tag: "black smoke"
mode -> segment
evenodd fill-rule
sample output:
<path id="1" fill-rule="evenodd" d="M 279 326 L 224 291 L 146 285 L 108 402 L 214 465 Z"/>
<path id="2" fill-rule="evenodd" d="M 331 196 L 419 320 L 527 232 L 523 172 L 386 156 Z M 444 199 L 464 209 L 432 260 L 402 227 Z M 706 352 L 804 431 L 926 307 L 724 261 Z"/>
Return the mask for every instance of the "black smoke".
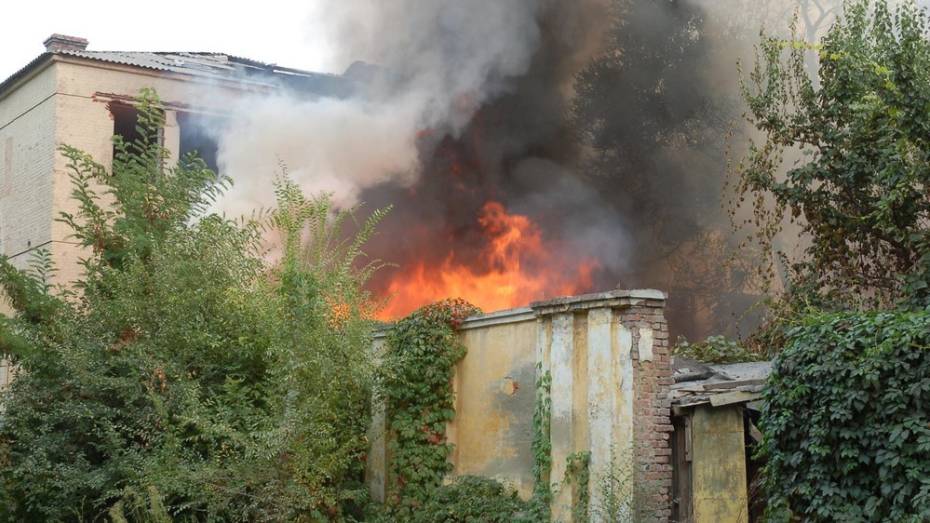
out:
<path id="1" fill-rule="evenodd" d="M 412 185 L 387 182 L 364 189 L 359 199 L 373 206 L 395 206 L 371 249 L 374 256 L 405 266 L 426 259 L 428 266 L 440 263 L 451 253 L 464 264 L 477 265 L 485 241 L 476 220 L 485 202 L 495 200 L 539 223 L 545 234 L 579 259 L 594 257 L 601 262 L 592 289 L 655 287 L 670 292 L 669 314 L 671 331 L 693 339 L 729 329 L 756 297 L 746 292 L 742 273 L 723 267 L 730 229 L 721 203 L 728 137 L 739 110 L 736 86 L 736 56 L 712 30 L 710 15 L 698 5 L 686 2 L 640 0 L 609 3 L 550 2 L 539 14 L 540 40 L 526 73 L 510 80 L 508 88 L 485 101 L 459 133 L 428 129 L 419 143 L 422 173 Z M 390 269 L 376 277 L 372 288 L 382 291 L 392 276 Z"/>

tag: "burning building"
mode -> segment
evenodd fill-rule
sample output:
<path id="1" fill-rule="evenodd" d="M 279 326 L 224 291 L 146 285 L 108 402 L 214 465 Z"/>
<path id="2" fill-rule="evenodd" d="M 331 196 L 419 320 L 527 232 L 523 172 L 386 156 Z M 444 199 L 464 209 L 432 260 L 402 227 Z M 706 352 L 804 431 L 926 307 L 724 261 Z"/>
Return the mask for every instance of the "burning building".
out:
<path id="1" fill-rule="evenodd" d="M 483 1 L 480 10 L 444 0 L 425 6 L 408 2 L 325 5 L 333 31 L 342 31 L 343 51 L 380 65 L 351 64 L 342 75 L 312 73 L 221 54 L 90 51 L 85 40 L 55 35 L 46 42 L 47 51 L 0 85 L 0 252 L 22 265 L 37 248 L 48 248 L 59 262 L 61 281 L 75 280 L 77 253 L 57 215 L 69 209 L 70 184 L 56 146 L 67 143 L 84 150 L 106 166 L 112 156 L 111 134 L 133 137 L 135 96 L 141 87 L 155 87 L 165 109 L 164 143 L 176 156 L 194 150 L 236 183 L 219 209 L 235 216 L 274 203 L 270 181 L 282 163 L 305 191 L 332 191 L 339 204 L 393 208 L 367 251 L 390 265 L 369 282 L 376 297 L 389 298 L 380 318 L 395 319 L 428 302 L 459 295 L 488 311 L 524 305 L 532 301 L 620 286 L 668 288 L 671 335 L 695 339 L 723 331 L 736 334 L 737 316 L 755 300 L 745 273 L 728 265 L 729 225 L 719 203 L 725 161 L 722 142 L 732 89 L 723 88 L 714 73 L 733 58 L 707 37 L 705 11 L 695 3 L 523 0 L 506 5 Z"/>
<path id="2" fill-rule="evenodd" d="M 488 311 L 524 305 L 532 301 L 623 286 L 669 289 L 670 336 L 695 339 L 732 328 L 755 299 L 745 273 L 728 264 L 729 225 L 719 203 L 725 161 L 723 135 L 734 86 L 724 87 L 719 67 L 733 67 L 734 54 L 719 52 L 730 31 L 713 39 L 701 2 L 519 1 L 505 4 L 488 0 L 478 7 L 450 1 L 346 4 L 321 0 L 346 53 L 380 65 L 353 63 L 340 75 L 313 73 L 216 53 L 91 51 L 84 39 L 55 35 L 46 41 L 46 51 L 0 85 L 0 252 L 22 266 L 36 249 L 47 248 L 58 261 L 60 281 L 76 280 L 78 251 L 57 215 L 73 206 L 64 159 L 55 151 L 61 143 L 79 147 L 107 167 L 112 157 L 112 134 L 133 138 L 136 95 L 142 87 L 154 87 L 165 110 L 164 145 L 177 156 L 194 150 L 236 183 L 219 209 L 236 216 L 273 203 L 270 180 L 281 163 L 307 192 L 330 191 L 341 205 L 393 206 L 367 253 L 390 264 L 369 282 L 375 295 L 389 300 L 379 316 L 391 320 L 436 299 L 457 295 Z"/>
<path id="3" fill-rule="evenodd" d="M 212 168 L 217 169 L 220 151 L 215 130 L 206 128 L 205 122 L 218 123 L 229 117 L 227 104 L 238 99 L 264 96 L 277 89 L 309 98 L 344 98 L 361 89 L 353 73 L 365 68 L 359 64 L 342 77 L 288 69 L 222 54 L 88 51 L 85 39 L 54 34 L 45 42 L 47 51 L 0 84 L 0 164 L 3 168 L 0 196 L 0 252 L 22 267 L 37 249 L 48 249 L 59 264 L 59 280 L 65 282 L 77 279 L 79 249 L 69 240 L 67 226 L 56 221 L 59 213 L 73 211 L 65 160 L 56 150 L 62 144 L 77 146 L 108 167 L 113 155 L 112 135 L 133 139 L 136 125 L 135 98 L 142 87 L 153 87 L 161 95 L 165 118 L 163 143 L 175 157 L 195 150 Z M 591 288 L 596 259 L 560 259 L 565 249 L 544 236 L 540 225 L 518 212 L 512 212 L 489 194 L 482 194 L 475 208 L 462 206 L 458 224 L 449 224 L 445 231 L 409 229 L 407 238 L 395 243 L 398 254 L 414 243 L 417 249 L 438 240 L 429 250 L 420 250 L 417 264 L 405 259 L 397 272 L 377 282 L 379 293 L 396 297 L 381 314 L 385 319 L 402 315 L 423 304 L 453 295 L 467 297 L 489 310 L 504 308 L 543 297 L 575 293 Z M 474 190 L 487 191 L 480 184 L 474 161 L 464 157 L 459 144 L 447 140 L 435 147 L 434 169 L 447 169 L 453 183 L 449 189 L 474 200 Z M 416 198 L 416 192 L 437 188 L 412 186 L 402 196 L 388 188 L 375 204 L 387 204 L 394 198 Z M 403 216 L 420 213 L 416 220 L 428 224 L 429 202 L 419 210 L 404 206 L 397 212 Z M 396 262 L 398 257 L 382 246 L 377 246 L 382 259 Z M 437 140 L 428 129 L 416 139 L 423 143 Z"/>
<path id="4" fill-rule="evenodd" d="M 69 238 L 68 226 L 56 221 L 61 212 L 72 212 L 76 203 L 70 199 L 71 187 L 65 160 L 56 149 L 64 143 L 80 148 L 108 168 L 113 158 L 113 135 L 132 140 L 136 131 L 136 98 L 143 87 L 155 88 L 162 99 L 165 121 L 160 138 L 174 157 L 196 151 L 211 167 L 216 168 L 218 145 L 199 122 L 224 116 L 224 107 L 209 100 L 226 100 L 291 85 L 310 96 L 337 96 L 351 91 L 353 82 L 350 78 L 292 70 L 221 54 L 203 53 L 108 52 L 87 50 L 88 40 L 56 34 L 45 40 L 46 51 L 0 84 L 0 252 L 18 266 L 26 266 L 32 252 L 46 248 L 59 263 L 59 281 L 68 282 L 77 279 L 79 250 Z"/>
<path id="5" fill-rule="evenodd" d="M 46 41 L 46 51 L 0 85 L 0 252 L 22 267 L 35 249 L 48 249 L 59 264 L 59 281 L 77 280 L 79 250 L 56 217 L 73 206 L 65 162 L 56 149 L 63 143 L 85 150 L 106 167 L 112 159 L 112 134 L 133 138 L 136 94 L 145 86 L 158 91 L 166 118 L 161 139 L 174 156 L 196 150 L 211 166 L 231 176 L 236 184 L 222 210 L 235 214 L 271 202 L 261 199 L 280 160 L 304 189 L 333 191 L 340 204 L 394 208 L 369 248 L 370 255 L 396 265 L 377 273 L 370 290 L 390 300 L 380 314 L 383 319 L 397 318 L 426 303 L 450 296 L 462 297 L 489 312 L 617 286 L 668 288 L 669 335 L 662 313 L 633 308 L 665 306 L 665 294 L 612 293 L 537 304 L 537 309 L 502 312 L 525 333 L 516 349 L 508 336 L 499 345 L 520 352 L 521 382 L 532 381 L 539 317 L 549 317 L 550 353 L 576 363 L 574 347 L 596 354 L 621 353 L 632 369 L 632 354 L 648 363 L 642 392 L 655 395 L 655 411 L 635 413 L 670 430 L 667 404 L 653 382 L 668 386 L 668 344 L 678 333 L 698 338 L 725 324 L 752 299 L 740 274 L 724 265 L 728 245 L 717 210 L 722 154 L 706 114 L 719 115 L 712 103 L 714 61 L 703 47 L 700 10 L 682 2 L 644 3 L 625 17 L 625 25 L 610 28 L 609 2 L 483 1 L 481 7 L 445 0 L 417 8 L 404 0 L 371 11 L 381 24 L 397 23 L 379 55 L 356 50 L 383 68 L 356 63 L 341 75 L 311 73 L 216 53 L 90 52 L 84 39 L 54 35 Z M 555 383 L 571 388 L 566 413 L 599 388 L 575 390 L 572 372 Z M 448 38 L 449 27 L 487 29 Z M 481 368 L 495 378 L 508 367 Z M 671 468 L 663 465 L 660 480 L 671 482 Z M 463 471 L 478 459 L 461 454 Z M 602 386 L 607 391 L 619 380 L 619 371 Z M 634 403 L 624 403 L 625 415 L 633 415 Z M 620 37 L 627 55 L 612 47 Z M 486 353 L 504 354 L 496 344 Z M 598 371 L 597 359 L 584 367 Z"/>

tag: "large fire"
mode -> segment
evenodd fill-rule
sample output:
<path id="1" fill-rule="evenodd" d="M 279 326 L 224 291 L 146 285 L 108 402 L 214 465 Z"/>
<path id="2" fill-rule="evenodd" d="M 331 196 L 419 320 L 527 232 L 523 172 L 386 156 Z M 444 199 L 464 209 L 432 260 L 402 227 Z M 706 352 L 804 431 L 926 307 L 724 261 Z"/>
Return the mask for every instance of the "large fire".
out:
<path id="1" fill-rule="evenodd" d="M 455 252 L 450 252 L 438 266 L 431 267 L 421 262 L 400 268 L 390 281 L 387 290 L 391 300 L 378 316 L 385 320 L 399 318 L 426 304 L 447 298 L 462 298 L 486 311 L 505 309 L 528 304 L 532 301 L 556 296 L 576 294 L 590 290 L 592 283 L 592 273 L 599 265 L 592 259 L 572 260 L 565 259 L 557 245 L 545 241 L 539 227 L 525 215 L 509 214 L 501 203 L 489 201 L 482 208 L 477 222 L 487 242 L 476 263 L 467 265 L 458 260 Z"/>

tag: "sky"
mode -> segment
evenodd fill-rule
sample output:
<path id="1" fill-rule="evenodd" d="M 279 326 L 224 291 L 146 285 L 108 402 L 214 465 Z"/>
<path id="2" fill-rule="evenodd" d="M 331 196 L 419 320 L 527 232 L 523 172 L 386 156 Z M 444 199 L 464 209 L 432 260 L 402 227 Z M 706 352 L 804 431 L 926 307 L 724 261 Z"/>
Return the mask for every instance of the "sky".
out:
<path id="1" fill-rule="evenodd" d="M 200 51 L 221 52 L 285 66 L 324 72 L 341 73 L 345 65 L 335 63 L 321 31 L 314 31 L 322 17 L 310 0 L 263 0 L 259 2 L 184 0 L 162 0 L 150 2 L 102 0 L 90 2 L 70 0 L 29 0 L 3 2 L 4 12 L 0 24 L 0 80 L 7 78 L 45 50 L 42 43 L 51 33 L 61 33 L 89 39 L 89 50 L 152 51 Z"/>

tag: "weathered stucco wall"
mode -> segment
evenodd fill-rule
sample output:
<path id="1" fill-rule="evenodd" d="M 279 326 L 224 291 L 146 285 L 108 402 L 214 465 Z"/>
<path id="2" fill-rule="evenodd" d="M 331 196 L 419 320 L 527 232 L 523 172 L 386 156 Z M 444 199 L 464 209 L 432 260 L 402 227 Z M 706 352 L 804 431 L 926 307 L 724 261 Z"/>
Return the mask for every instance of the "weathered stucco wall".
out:
<path id="1" fill-rule="evenodd" d="M 665 321 L 662 313 L 665 297 L 660 291 L 615 291 L 536 303 L 529 307 L 469 318 L 459 331 L 469 353 L 457 367 L 453 385 L 456 396 L 456 418 L 449 426 L 449 441 L 456 446 L 452 455 L 453 475 L 477 475 L 497 479 L 516 488 L 525 499 L 533 492 L 533 417 L 538 380 L 547 373 L 551 376 L 551 484 L 554 494 L 553 521 L 572 521 L 572 504 L 581 496 L 573 482 L 564 483 L 569 455 L 579 452 L 590 452 L 589 496 L 592 521 L 603 521 L 603 487 L 610 477 L 619 479 L 617 497 L 630 502 L 635 494 L 645 520 L 666 521 L 670 514 L 668 503 L 671 480 L 668 439 L 671 430 L 666 393 L 671 380 Z M 375 499 L 383 499 L 388 458 L 384 449 L 384 416 L 377 410 L 370 438 L 373 444 L 369 462 L 369 479 Z"/>
<path id="2" fill-rule="evenodd" d="M 533 487 L 532 475 L 533 459 L 531 449 L 533 434 L 532 414 L 534 406 L 536 371 L 535 365 L 536 319 L 529 308 L 506 312 L 502 315 L 486 317 L 484 322 L 474 321 L 464 325 L 461 335 L 470 355 L 458 364 L 453 385 L 456 395 L 455 419 L 448 428 L 450 442 L 455 445 L 452 457 L 455 475 L 477 475 L 494 478 L 514 486 L 525 497 L 530 497 Z"/>
<path id="3" fill-rule="evenodd" d="M 731 523 L 748 522 L 747 485 L 743 417 L 740 406 L 713 408 L 708 405 L 696 408 L 693 415 L 692 430 L 692 451 L 693 519 L 694 523 Z"/>

